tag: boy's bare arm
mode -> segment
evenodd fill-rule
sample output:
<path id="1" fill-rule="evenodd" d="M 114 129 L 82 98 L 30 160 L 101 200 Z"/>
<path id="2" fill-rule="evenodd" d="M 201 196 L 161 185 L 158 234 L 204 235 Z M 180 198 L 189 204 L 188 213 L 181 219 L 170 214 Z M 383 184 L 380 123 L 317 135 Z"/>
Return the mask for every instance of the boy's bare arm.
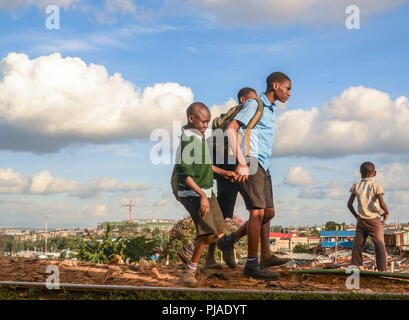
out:
<path id="1" fill-rule="evenodd" d="M 232 182 L 236 180 L 237 179 L 237 175 L 236 172 L 232 171 L 230 171 L 224 170 L 214 165 L 212 165 L 213 172 L 222 176 L 226 179 L 232 181 Z"/>
<path id="2" fill-rule="evenodd" d="M 355 218 L 358 218 L 359 216 L 354 207 L 353 204 L 354 201 L 356 196 L 355 194 L 351 194 L 351 195 L 348 201 L 348 208 L 352 214 L 353 214 Z"/>
<path id="3" fill-rule="evenodd" d="M 384 218 L 382 222 L 384 223 L 387 219 L 389 215 L 389 211 L 383 198 L 383 194 L 382 194 L 378 195 L 378 197 L 380 206 L 384 212 L 381 216 L 383 216 L 383 218 Z"/>
<path id="4" fill-rule="evenodd" d="M 210 209 L 210 207 L 208 199 L 206 195 L 202 190 L 195 182 L 191 176 L 187 176 L 185 180 L 186 185 L 190 188 L 200 196 L 200 216 L 203 218 L 207 215 Z"/>
<path id="5" fill-rule="evenodd" d="M 226 129 L 226 133 L 230 144 L 236 157 L 238 164 L 236 170 L 237 175 L 239 176 L 238 179 L 239 182 L 244 182 L 248 179 L 249 171 L 248 167 L 246 163 L 246 160 L 242 153 L 238 143 L 238 130 L 242 125 L 236 120 L 232 120 L 228 125 Z"/>

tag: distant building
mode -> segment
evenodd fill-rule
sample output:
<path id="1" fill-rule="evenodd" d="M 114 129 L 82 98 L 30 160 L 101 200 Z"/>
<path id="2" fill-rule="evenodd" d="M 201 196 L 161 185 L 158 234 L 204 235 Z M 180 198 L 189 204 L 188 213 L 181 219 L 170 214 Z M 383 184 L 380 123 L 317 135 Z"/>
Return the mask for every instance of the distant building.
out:
<path id="1" fill-rule="evenodd" d="M 270 233 L 270 249 L 274 252 L 291 252 L 297 244 L 302 244 L 310 246 L 316 245 L 320 243 L 320 238 L 316 237 L 301 237 L 294 233 Z"/>
<path id="2" fill-rule="evenodd" d="M 385 230 L 384 231 L 384 236 L 386 249 L 389 254 L 401 254 L 409 252 L 409 231 L 402 229 L 401 230 L 397 229 L 387 229 Z"/>
<path id="3" fill-rule="evenodd" d="M 321 247 L 324 248 L 336 248 L 334 247 L 343 248 L 352 248 L 354 239 L 356 234 L 356 231 L 350 230 L 352 231 L 339 230 L 341 231 L 321 231 L 320 233 L 321 243 Z"/>
<path id="4" fill-rule="evenodd" d="M 152 231 L 156 229 L 161 230 L 171 230 L 176 223 L 176 221 L 171 219 L 140 219 L 136 220 L 132 220 L 131 226 L 128 221 L 116 221 L 108 222 L 108 221 L 97 224 L 97 231 L 101 231 L 106 229 L 108 224 L 109 224 L 112 229 L 119 232 L 132 230 L 132 232 L 140 233 L 143 229 L 148 228 Z"/>

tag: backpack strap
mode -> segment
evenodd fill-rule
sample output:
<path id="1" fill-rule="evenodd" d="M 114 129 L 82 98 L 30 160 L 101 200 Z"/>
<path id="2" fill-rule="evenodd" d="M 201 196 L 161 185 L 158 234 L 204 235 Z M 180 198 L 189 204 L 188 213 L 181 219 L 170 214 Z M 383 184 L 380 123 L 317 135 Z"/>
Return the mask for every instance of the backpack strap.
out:
<path id="1" fill-rule="evenodd" d="M 257 110 L 255 114 L 251 120 L 249 122 L 246 129 L 246 139 L 245 150 L 246 156 L 250 156 L 250 137 L 251 129 L 253 129 L 258 123 L 262 116 L 264 108 L 263 102 L 258 98 L 256 98 L 257 104 L 258 102 Z"/>

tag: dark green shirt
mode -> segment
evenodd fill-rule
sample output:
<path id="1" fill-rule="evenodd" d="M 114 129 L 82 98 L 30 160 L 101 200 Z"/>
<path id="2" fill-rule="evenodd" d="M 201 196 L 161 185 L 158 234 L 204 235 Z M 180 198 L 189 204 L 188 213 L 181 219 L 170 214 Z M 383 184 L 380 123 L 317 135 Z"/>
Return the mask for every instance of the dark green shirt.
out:
<path id="1" fill-rule="evenodd" d="M 197 130 L 191 129 L 186 129 L 185 126 L 182 130 L 182 135 L 177 157 L 179 163 L 176 164 L 177 186 L 179 191 L 190 190 L 192 189 L 186 185 L 185 181 L 186 177 L 191 176 L 196 184 L 202 189 L 211 189 L 213 186 L 213 179 L 214 179 L 210 152 L 206 141 L 204 135 L 199 135 Z"/>

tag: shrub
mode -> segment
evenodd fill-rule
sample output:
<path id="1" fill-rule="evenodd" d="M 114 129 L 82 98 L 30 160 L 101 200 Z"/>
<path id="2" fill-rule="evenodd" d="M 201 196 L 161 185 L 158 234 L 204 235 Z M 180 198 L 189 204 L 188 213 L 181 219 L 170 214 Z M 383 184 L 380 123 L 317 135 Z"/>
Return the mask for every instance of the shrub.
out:
<path id="1" fill-rule="evenodd" d="M 187 217 L 177 222 L 171 230 L 169 235 L 169 239 L 160 255 L 160 260 L 166 260 L 169 255 L 169 263 L 178 263 L 177 252 L 181 247 L 186 246 L 194 241 L 196 237 L 196 232 L 194 224 L 191 218 Z M 228 228 L 227 234 L 233 232 L 245 222 L 237 216 L 234 216 L 233 219 L 226 219 L 226 223 Z M 244 239 L 246 240 L 242 240 L 235 246 L 236 250 L 236 254 L 238 257 L 247 256 L 247 238 Z M 207 248 L 202 255 L 200 260 L 204 260 L 207 253 Z M 216 258 L 219 256 L 216 252 Z"/>
<path id="2" fill-rule="evenodd" d="M 154 239 L 147 239 L 144 235 L 129 239 L 120 237 L 113 239 L 111 237 L 109 224 L 108 223 L 102 242 L 97 241 L 87 230 L 90 241 L 86 242 L 82 242 L 75 248 L 77 252 L 77 259 L 83 261 L 89 261 L 95 263 L 105 263 L 114 257 L 115 254 L 119 255 L 125 261 L 128 257 L 132 263 L 132 261 L 139 261 L 140 258 L 144 258 L 148 259 L 158 251 L 159 242 Z"/>
<path id="3" fill-rule="evenodd" d="M 296 253 L 312 253 L 312 248 L 309 248 L 311 247 L 305 244 L 299 243 L 293 248 L 293 252 Z"/>

